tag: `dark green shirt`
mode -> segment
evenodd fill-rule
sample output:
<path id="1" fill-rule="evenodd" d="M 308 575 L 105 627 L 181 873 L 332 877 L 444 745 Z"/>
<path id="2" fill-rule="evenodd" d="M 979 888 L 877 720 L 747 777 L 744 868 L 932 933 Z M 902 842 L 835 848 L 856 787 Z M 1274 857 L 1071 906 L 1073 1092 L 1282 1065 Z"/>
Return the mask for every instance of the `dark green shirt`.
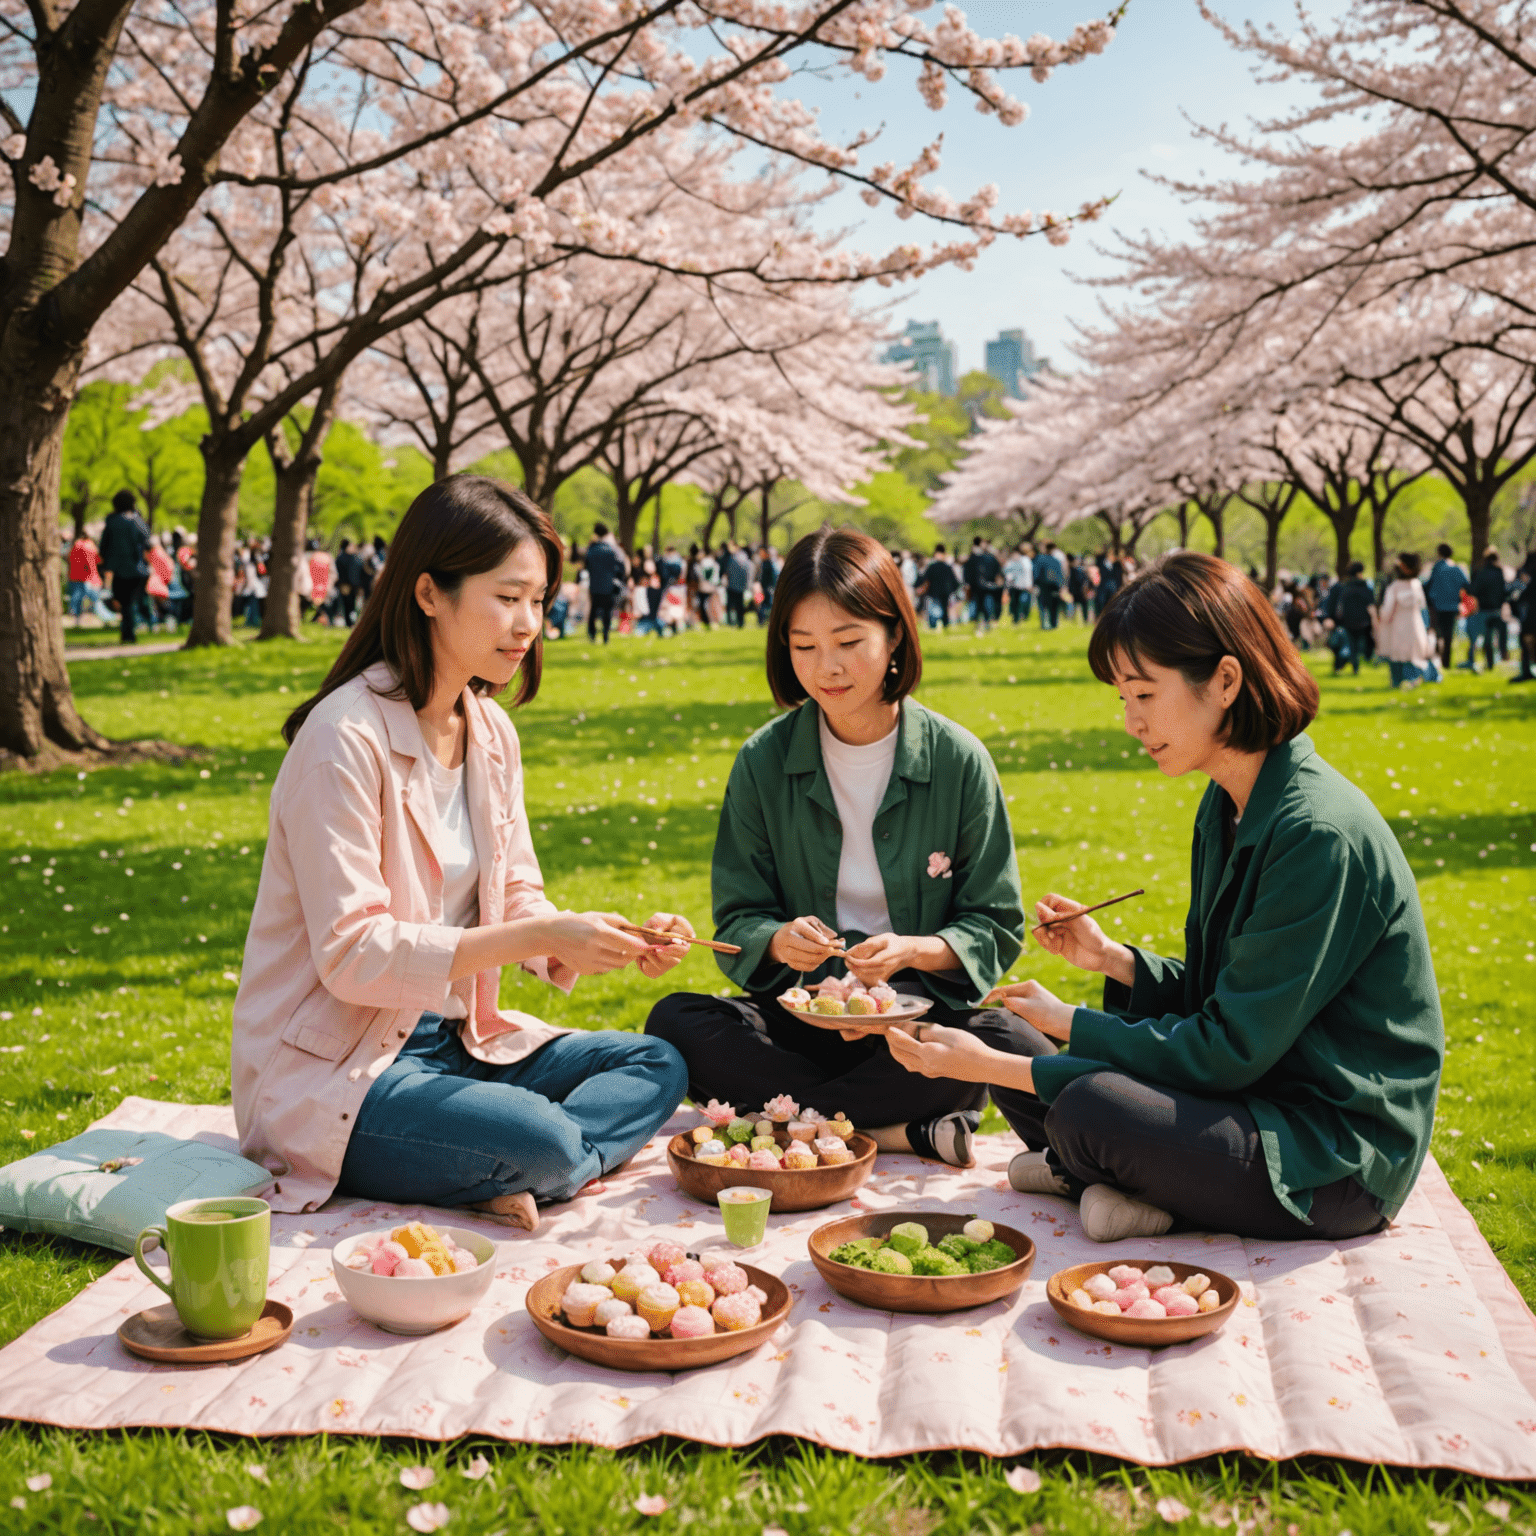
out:
<path id="1" fill-rule="evenodd" d="M 1019 955 L 1024 926 L 1019 876 L 1005 800 L 990 755 L 970 732 L 908 698 L 901 706 L 898 742 L 890 779 L 871 828 L 894 933 L 944 938 L 963 967 L 947 973 L 898 973 L 904 989 L 919 988 L 952 1007 L 975 1006 Z M 775 931 L 796 917 L 814 915 L 836 931 L 836 893 L 843 831 L 822 757 L 817 708 L 809 701 L 762 727 L 744 744 L 733 766 L 723 804 L 711 870 L 716 939 L 743 947 L 740 956 L 719 956 L 724 973 L 749 992 L 777 991 L 797 983 L 797 975 L 766 954 Z M 814 979 L 846 970 L 839 959 L 808 975 Z M 845 930 L 850 947 L 869 935 Z"/>
<path id="2" fill-rule="evenodd" d="M 1392 831 L 1367 797 L 1322 760 L 1304 734 L 1269 752 L 1227 855 L 1222 830 L 1234 807 L 1225 792 L 1212 782 L 1197 811 L 1183 961 L 1136 951 L 1133 986 L 1106 980 L 1103 1011 L 1080 1007 L 1073 1015 L 1070 1053 L 1034 1062 L 1036 1091 L 1048 1102 L 1074 1076 L 1110 1067 L 1146 1081 L 1205 1096 L 1241 1100 L 1257 1122 L 1273 1189 L 1284 1207 L 1305 1219 L 1315 1190 L 1351 1174 L 1391 1218 L 1414 1185 L 1429 1144 L 1444 1050 L 1443 1026 L 1428 939 L 1413 875 Z"/>

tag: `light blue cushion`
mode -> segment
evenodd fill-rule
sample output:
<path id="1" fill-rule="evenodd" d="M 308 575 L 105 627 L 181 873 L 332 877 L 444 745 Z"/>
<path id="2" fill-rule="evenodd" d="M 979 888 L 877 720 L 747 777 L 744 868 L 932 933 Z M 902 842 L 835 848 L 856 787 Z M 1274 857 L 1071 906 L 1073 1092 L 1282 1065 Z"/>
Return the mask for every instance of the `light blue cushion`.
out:
<path id="1" fill-rule="evenodd" d="M 58 1235 L 131 1254 L 140 1230 L 162 1222 L 168 1206 L 183 1200 L 264 1193 L 274 1177 L 259 1165 L 229 1151 L 156 1132 L 96 1128 L 0 1169 L 0 1226 L 20 1231 Z M 139 1164 L 108 1172 L 100 1165 L 124 1158 L 141 1158 Z"/>

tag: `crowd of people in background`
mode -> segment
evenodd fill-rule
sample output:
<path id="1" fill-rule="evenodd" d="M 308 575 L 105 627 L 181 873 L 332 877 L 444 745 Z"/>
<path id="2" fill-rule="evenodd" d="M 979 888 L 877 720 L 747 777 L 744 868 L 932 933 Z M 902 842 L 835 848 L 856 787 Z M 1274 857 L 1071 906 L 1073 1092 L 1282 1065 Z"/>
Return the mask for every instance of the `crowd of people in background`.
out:
<path id="1" fill-rule="evenodd" d="M 1305 579 L 1283 574 L 1270 597 L 1298 649 L 1329 648 L 1335 673 L 1385 663 L 1393 688 L 1438 681 L 1453 666 L 1484 673 L 1519 662 L 1515 683 L 1536 678 L 1536 550 L 1515 568 L 1490 546 L 1470 571 L 1456 562 L 1451 545 L 1441 543 L 1427 571 L 1417 551 L 1403 551 L 1372 581 L 1357 560 L 1340 579 L 1321 572 Z M 549 639 L 581 632 L 606 644 L 613 633 L 666 637 L 688 629 L 767 624 L 783 559 L 771 543 L 668 544 L 626 552 L 601 520 L 588 541 L 571 543 L 562 588 L 545 619 Z M 1063 550 L 1050 538 L 1008 545 L 977 535 L 967 547 L 891 551 L 916 610 L 931 631 L 971 624 L 979 637 L 1004 621 L 1054 630 L 1064 620 L 1089 626 L 1139 567 L 1136 556 L 1105 546 L 1092 557 Z M 84 529 L 64 546 L 68 614 L 78 628 L 89 613 L 100 625 L 118 625 L 122 643 L 135 643 L 139 628 L 171 634 L 190 619 L 197 576 L 197 537 L 181 528 L 151 532 L 130 491 L 120 491 L 96 540 Z M 311 536 L 295 582 L 303 621 L 351 628 L 388 555 L 384 538 L 370 540 L 339 539 L 334 554 Z M 260 629 L 270 588 L 271 540 L 251 536 L 235 546 L 232 570 L 232 617 Z M 1467 644 L 1463 661 L 1453 659 L 1458 640 Z"/>
<path id="2" fill-rule="evenodd" d="M 121 644 L 135 644 L 139 629 L 171 635 L 191 619 L 197 576 L 197 535 L 179 526 L 156 533 L 150 529 L 131 491 L 117 492 L 97 540 L 86 527 L 67 540 L 61 555 L 66 574 L 66 612 L 76 628 L 83 627 L 88 614 L 104 627 L 118 626 Z M 295 573 L 301 621 L 352 627 L 388 555 L 386 540 L 376 535 L 370 542 L 340 538 L 334 555 L 312 536 Z M 231 561 L 231 616 L 252 628 L 262 628 L 270 586 L 271 539 L 251 537 L 237 543 Z"/>
<path id="3" fill-rule="evenodd" d="M 1342 579 L 1321 572 L 1307 580 L 1282 579 L 1272 598 L 1299 650 L 1324 645 L 1332 652 L 1335 675 L 1349 668 L 1358 676 L 1362 664 L 1386 663 L 1393 688 L 1439 682 L 1450 668 L 1492 674 L 1517 661 L 1516 683 L 1536 678 L 1536 550 L 1526 555 L 1519 567 L 1505 564 L 1498 548 L 1487 547 L 1471 572 L 1457 562 L 1451 545 L 1441 542 L 1427 571 L 1418 551 L 1401 551 L 1372 582 L 1360 561 L 1353 562 Z M 1465 657 L 1455 661 L 1457 641 L 1466 642 Z"/>

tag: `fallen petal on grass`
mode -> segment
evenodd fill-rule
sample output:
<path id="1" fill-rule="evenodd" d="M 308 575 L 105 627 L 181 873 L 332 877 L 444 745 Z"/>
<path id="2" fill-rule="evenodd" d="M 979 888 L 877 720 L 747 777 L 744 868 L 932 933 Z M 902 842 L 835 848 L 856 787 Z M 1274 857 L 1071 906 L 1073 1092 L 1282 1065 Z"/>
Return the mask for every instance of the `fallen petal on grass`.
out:
<path id="1" fill-rule="evenodd" d="M 413 1530 L 420 1532 L 430 1532 L 438 1530 L 450 1523 L 451 1513 L 447 1505 L 442 1503 L 422 1503 L 412 1507 L 406 1514 L 406 1521 Z"/>
<path id="2" fill-rule="evenodd" d="M 26 1485 L 29 1491 L 36 1493 L 44 1491 L 52 1487 L 52 1478 L 50 1474 L 42 1473 L 29 1476 L 26 1480 Z"/>
<path id="3" fill-rule="evenodd" d="M 1005 1475 L 1005 1482 L 1016 1493 L 1022 1495 L 1032 1494 L 1039 1491 L 1042 1485 L 1042 1480 L 1039 1473 L 1030 1468 L 1019 1466 L 1008 1471 Z"/>
<path id="4" fill-rule="evenodd" d="M 647 1516 L 658 1516 L 666 1511 L 669 1507 L 669 1501 L 661 1495 L 641 1495 L 634 1502 L 634 1508 L 641 1514 Z"/>
<path id="5" fill-rule="evenodd" d="M 260 1510 L 250 1505 L 239 1505 L 226 1511 L 226 1520 L 231 1529 L 241 1531 L 253 1529 L 263 1518 Z"/>
<path id="6" fill-rule="evenodd" d="M 461 1473 L 465 1478 L 476 1480 L 484 1478 L 490 1470 L 490 1464 L 485 1457 L 478 1455 L 461 1469 Z"/>
<path id="7" fill-rule="evenodd" d="M 401 1485 L 414 1491 L 421 1491 L 431 1486 L 436 1481 L 436 1474 L 432 1468 L 425 1466 L 415 1466 L 402 1469 L 398 1477 Z"/>
<path id="8" fill-rule="evenodd" d="M 1191 1514 L 1189 1507 L 1179 1500 L 1170 1496 L 1165 1496 L 1157 1501 L 1155 1508 L 1158 1515 L 1167 1523 L 1179 1523 L 1189 1518 Z"/>

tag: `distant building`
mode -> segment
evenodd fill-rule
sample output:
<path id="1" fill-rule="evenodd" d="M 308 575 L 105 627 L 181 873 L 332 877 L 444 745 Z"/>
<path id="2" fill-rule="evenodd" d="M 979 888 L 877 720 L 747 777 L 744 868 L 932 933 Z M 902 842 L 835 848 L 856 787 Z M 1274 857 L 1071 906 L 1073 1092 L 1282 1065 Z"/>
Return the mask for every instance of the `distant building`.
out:
<path id="1" fill-rule="evenodd" d="M 907 321 L 903 339 L 887 349 L 882 360 L 893 363 L 909 363 L 921 376 L 923 390 L 951 397 L 956 393 L 954 345 L 944 338 L 938 322 Z"/>
<path id="2" fill-rule="evenodd" d="M 1007 394 L 1020 399 L 1025 393 L 1024 384 L 1041 370 L 1041 361 L 1037 358 L 1033 344 L 1022 329 L 1001 330 L 996 339 L 985 343 L 985 372 L 1002 383 Z"/>

